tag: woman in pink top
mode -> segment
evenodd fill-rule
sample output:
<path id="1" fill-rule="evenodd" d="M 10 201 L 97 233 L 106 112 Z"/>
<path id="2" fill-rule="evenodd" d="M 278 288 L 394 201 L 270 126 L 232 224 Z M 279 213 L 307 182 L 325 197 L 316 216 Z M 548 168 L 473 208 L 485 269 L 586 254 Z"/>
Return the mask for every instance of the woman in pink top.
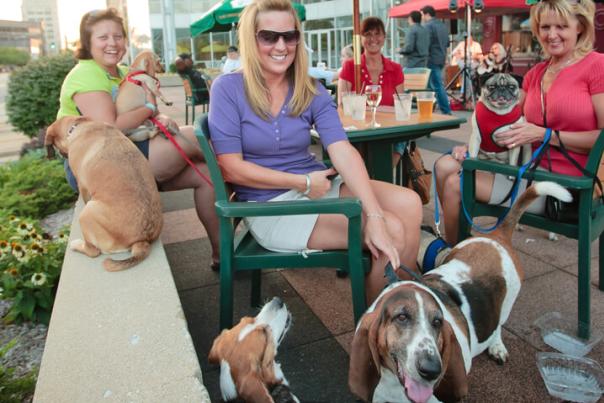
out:
<path id="1" fill-rule="evenodd" d="M 572 158 L 585 167 L 588 155 L 604 125 L 604 55 L 593 51 L 595 33 L 594 24 L 595 6 L 592 0 L 544 0 L 531 8 L 531 28 L 549 59 L 532 68 L 524 78 L 521 102 L 526 122 L 514 124 L 510 130 L 497 135 L 497 140 L 510 148 L 529 143 L 535 150 L 543 140 L 548 127 L 558 133 L 551 136 L 549 152 L 541 159 L 540 168 L 558 173 L 578 176 L 582 174 L 560 152 L 558 147 L 561 141 Z M 436 165 L 437 188 L 442 201 L 446 238 L 451 244 L 457 241 L 457 235 L 460 198 L 458 173 L 468 146 L 459 146 L 454 148 L 451 155 L 441 158 Z M 514 182 L 501 175 L 494 175 L 479 171 L 476 176 L 476 199 L 496 203 L 503 199 Z"/>

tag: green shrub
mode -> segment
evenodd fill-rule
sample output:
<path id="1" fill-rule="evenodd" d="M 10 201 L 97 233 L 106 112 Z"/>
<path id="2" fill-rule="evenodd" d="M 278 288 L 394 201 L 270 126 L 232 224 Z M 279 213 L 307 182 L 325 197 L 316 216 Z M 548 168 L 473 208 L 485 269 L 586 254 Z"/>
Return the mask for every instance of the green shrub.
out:
<path id="1" fill-rule="evenodd" d="M 0 47 L 0 65 L 11 65 L 22 66 L 28 63 L 30 59 L 30 54 L 25 51 L 10 47 Z"/>
<path id="2" fill-rule="evenodd" d="M 4 165 L 0 165 L 0 210 L 4 210 L 5 215 L 11 214 L 21 217 L 29 217 L 41 219 L 60 210 L 70 207 L 77 198 L 77 194 L 71 189 L 66 180 L 62 160 L 48 160 L 38 153 L 31 153 L 17 161 Z"/>
<path id="3" fill-rule="evenodd" d="M 9 311 L 3 319 L 5 323 L 20 322 L 24 320 L 48 324 L 54 300 L 54 291 L 59 279 L 68 236 L 66 231 L 62 232 L 53 239 L 51 235 L 42 232 L 37 221 L 21 219 L 14 216 L 0 215 L 0 298 L 9 300 L 13 302 Z"/>
<path id="4" fill-rule="evenodd" d="M 10 124 L 16 129 L 31 137 L 37 136 L 39 130 L 45 128 L 55 120 L 59 105 L 59 98 L 61 86 L 64 79 L 76 62 L 71 54 L 64 54 L 58 56 L 48 57 L 33 61 L 23 67 L 16 70 L 11 74 L 8 85 L 8 93 L 6 105 L 6 109 Z"/>
<path id="5" fill-rule="evenodd" d="M 33 395 L 35 389 L 36 377 L 36 371 L 33 371 L 21 377 L 14 377 L 15 368 L 8 368 L 0 364 L 0 402 L 5 403 L 20 403 L 26 401 Z M 0 348 L 0 362 L 6 354 L 16 343 L 17 339 L 13 339 Z"/>

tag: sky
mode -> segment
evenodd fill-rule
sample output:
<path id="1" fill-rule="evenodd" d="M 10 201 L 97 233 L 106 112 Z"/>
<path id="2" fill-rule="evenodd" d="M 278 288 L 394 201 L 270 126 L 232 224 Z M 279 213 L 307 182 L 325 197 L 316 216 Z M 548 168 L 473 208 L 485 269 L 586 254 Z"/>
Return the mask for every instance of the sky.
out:
<path id="1" fill-rule="evenodd" d="M 79 22 L 83 14 L 91 10 L 102 8 L 106 7 L 106 0 L 58 0 L 59 21 L 62 37 L 66 36 L 70 42 L 78 39 Z M 136 34 L 150 33 L 148 13 L 148 4 L 147 0 L 128 0 L 129 19 L 130 27 L 135 29 Z M 21 21 L 21 0 L 5 0 L 0 8 L 0 19 L 9 20 Z"/>

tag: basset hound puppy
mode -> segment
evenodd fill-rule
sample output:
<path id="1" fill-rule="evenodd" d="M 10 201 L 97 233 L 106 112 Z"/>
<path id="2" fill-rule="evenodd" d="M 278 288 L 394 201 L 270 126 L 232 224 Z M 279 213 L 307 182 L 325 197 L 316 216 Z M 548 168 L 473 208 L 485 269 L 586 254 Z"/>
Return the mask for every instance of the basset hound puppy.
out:
<path id="1" fill-rule="evenodd" d="M 521 287 L 523 272 L 511 243 L 513 230 L 523 212 L 538 196 L 549 195 L 565 201 L 572 200 L 570 192 L 553 182 L 540 182 L 528 188 L 516 202 L 502 223 L 493 233 L 464 240 L 453 249 L 443 265 L 425 274 L 420 282 L 402 281 L 388 285 L 359 321 L 352 344 L 349 374 L 349 384 L 351 391 L 365 401 L 380 402 L 406 402 L 457 401 L 465 397 L 468 391 L 467 375 L 470 371 L 472 358 L 488 349 L 488 354 L 500 364 L 508 360 L 508 353 L 501 339 L 501 327 L 507 320 Z"/>
<path id="2" fill-rule="evenodd" d="M 238 399 L 252 403 L 299 403 L 298 399 L 289 391 L 289 385 L 281 369 L 280 364 L 275 361 L 277 350 L 292 322 L 290 313 L 281 299 L 275 297 L 268 303 L 264 305 L 260 313 L 255 317 L 245 317 L 241 319 L 238 325 L 228 330 L 224 330 L 214 341 L 209 354 L 209 362 L 213 364 L 219 364 L 221 368 L 220 379 L 221 394 L 224 401 L 229 401 Z"/>

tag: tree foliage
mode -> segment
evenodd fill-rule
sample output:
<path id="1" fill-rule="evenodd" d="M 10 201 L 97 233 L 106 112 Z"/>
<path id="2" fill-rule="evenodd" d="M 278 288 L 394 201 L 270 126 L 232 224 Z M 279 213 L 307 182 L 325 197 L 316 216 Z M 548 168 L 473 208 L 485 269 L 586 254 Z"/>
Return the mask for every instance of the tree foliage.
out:
<path id="1" fill-rule="evenodd" d="M 39 130 L 48 126 L 55 120 L 59 105 L 59 99 L 61 86 L 66 75 L 74 66 L 76 62 L 72 54 L 64 54 L 57 56 L 41 58 L 31 62 L 13 72 L 10 77 L 8 85 L 8 94 L 6 108 L 10 124 L 16 129 L 33 138 L 37 135 Z"/>
<path id="2" fill-rule="evenodd" d="M 30 59 L 30 55 L 25 51 L 10 47 L 0 47 L 0 65 L 7 65 L 22 66 L 28 63 Z"/>

